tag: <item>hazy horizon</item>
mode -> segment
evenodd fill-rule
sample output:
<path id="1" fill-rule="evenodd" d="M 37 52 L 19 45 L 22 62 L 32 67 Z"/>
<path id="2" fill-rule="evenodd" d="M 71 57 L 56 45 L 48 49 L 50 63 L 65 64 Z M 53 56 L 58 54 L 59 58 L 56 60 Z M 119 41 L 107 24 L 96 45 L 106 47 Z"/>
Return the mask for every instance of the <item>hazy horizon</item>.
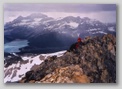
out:
<path id="1" fill-rule="evenodd" d="M 32 13 L 41 13 L 45 14 L 50 17 L 56 18 L 69 16 L 73 16 L 75 17 L 80 16 L 81 18 L 86 17 L 88 17 L 92 19 L 96 19 L 102 22 L 116 22 L 116 4 L 71 4 L 73 3 L 69 4 L 33 4 L 27 3 L 29 4 L 4 4 L 4 23 L 11 21 L 21 15 L 22 16 L 24 17 L 31 14 Z"/>

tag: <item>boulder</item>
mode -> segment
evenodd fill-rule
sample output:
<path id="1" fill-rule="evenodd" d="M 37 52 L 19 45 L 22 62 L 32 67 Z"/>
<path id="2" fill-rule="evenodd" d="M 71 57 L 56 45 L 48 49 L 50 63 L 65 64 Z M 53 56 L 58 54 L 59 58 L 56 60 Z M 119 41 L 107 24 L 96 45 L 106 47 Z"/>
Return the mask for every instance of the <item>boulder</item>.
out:
<path id="1" fill-rule="evenodd" d="M 58 68 L 53 72 L 45 76 L 40 82 L 43 83 L 90 83 L 90 82 L 89 78 L 85 75 L 83 73 L 82 68 L 81 70 L 80 66 L 76 65 L 71 65 L 73 66 L 70 66 Z"/>

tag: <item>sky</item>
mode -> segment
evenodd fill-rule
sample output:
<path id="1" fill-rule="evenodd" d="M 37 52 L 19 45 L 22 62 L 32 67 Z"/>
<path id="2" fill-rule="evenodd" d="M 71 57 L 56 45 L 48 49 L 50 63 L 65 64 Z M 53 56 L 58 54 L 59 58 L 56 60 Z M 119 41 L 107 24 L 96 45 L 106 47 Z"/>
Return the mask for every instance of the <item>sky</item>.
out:
<path id="1" fill-rule="evenodd" d="M 74 17 L 80 16 L 81 18 L 86 17 L 88 17 L 92 19 L 96 19 L 101 21 L 102 22 L 116 22 L 116 4 L 72 4 L 74 3 L 67 4 L 63 3 L 61 4 L 57 3 L 59 4 L 54 3 L 50 4 L 48 3 L 47 5 L 46 3 L 36 4 L 31 3 L 25 4 L 24 3 L 18 4 L 14 4 L 10 3 L 12 4 L 4 4 L 4 23 L 11 21 L 21 15 L 22 16 L 24 17 L 32 13 L 42 13 L 54 18 L 64 17 L 69 16 L 76 16 Z"/>

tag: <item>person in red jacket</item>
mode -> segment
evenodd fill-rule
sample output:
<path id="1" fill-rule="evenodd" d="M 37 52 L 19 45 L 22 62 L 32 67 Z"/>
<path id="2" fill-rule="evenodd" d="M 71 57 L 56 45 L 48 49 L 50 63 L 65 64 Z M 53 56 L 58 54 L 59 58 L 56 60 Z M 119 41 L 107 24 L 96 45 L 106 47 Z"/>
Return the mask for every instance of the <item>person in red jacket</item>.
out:
<path id="1" fill-rule="evenodd" d="M 76 49 L 78 48 L 81 42 L 81 38 L 79 36 L 78 40 L 77 38 Z"/>
<path id="2" fill-rule="evenodd" d="M 79 42 L 81 42 L 82 39 L 80 37 L 76 40 Z"/>
<path id="3" fill-rule="evenodd" d="M 67 51 L 76 51 L 76 49 L 77 49 L 81 46 L 83 45 L 82 39 L 79 37 L 77 40 L 77 42 L 71 45 L 69 50 Z"/>

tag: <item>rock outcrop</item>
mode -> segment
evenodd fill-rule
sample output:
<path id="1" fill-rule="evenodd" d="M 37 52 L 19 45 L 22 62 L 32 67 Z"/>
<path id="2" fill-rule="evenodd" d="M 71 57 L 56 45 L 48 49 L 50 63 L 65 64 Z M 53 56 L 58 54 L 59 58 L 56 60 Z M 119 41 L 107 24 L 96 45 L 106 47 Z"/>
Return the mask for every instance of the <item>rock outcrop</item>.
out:
<path id="1" fill-rule="evenodd" d="M 70 52 L 66 52 L 63 56 L 57 58 L 56 56 L 51 57 L 46 59 L 43 63 L 40 64 L 39 68 L 33 71 L 30 71 L 26 73 L 25 77 L 21 80 L 19 82 L 27 83 L 32 82 L 30 83 L 40 82 L 38 81 L 45 83 L 47 82 L 52 83 L 92 83 L 116 83 L 116 40 L 115 36 L 111 35 L 112 34 L 108 34 L 101 37 L 97 37 L 91 38 L 89 37 L 83 40 L 84 45 L 82 45 L 75 51 Z"/>
<path id="2" fill-rule="evenodd" d="M 7 53 L 4 53 L 5 57 L 3 58 L 5 58 L 4 63 L 4 67 L 7 67 L 13 64 L 14 62 L 15 64 L 18 63 L 19 61 L 22 62 L 23 62 L 22 58 L 20 56 Z"/>
<path id="3" fill-rule="evenodd" d="M 85 75 L 83 73 L 82 69 L 77 65 L 74 66 L 73 64 L 72 66 L 62 67 L 63 68 L 58 68 L 53 72 L 52 73 L 45 76 L 40 82 L 43 83 L 90 83 L 90 82 L 89 78 Z"/>

